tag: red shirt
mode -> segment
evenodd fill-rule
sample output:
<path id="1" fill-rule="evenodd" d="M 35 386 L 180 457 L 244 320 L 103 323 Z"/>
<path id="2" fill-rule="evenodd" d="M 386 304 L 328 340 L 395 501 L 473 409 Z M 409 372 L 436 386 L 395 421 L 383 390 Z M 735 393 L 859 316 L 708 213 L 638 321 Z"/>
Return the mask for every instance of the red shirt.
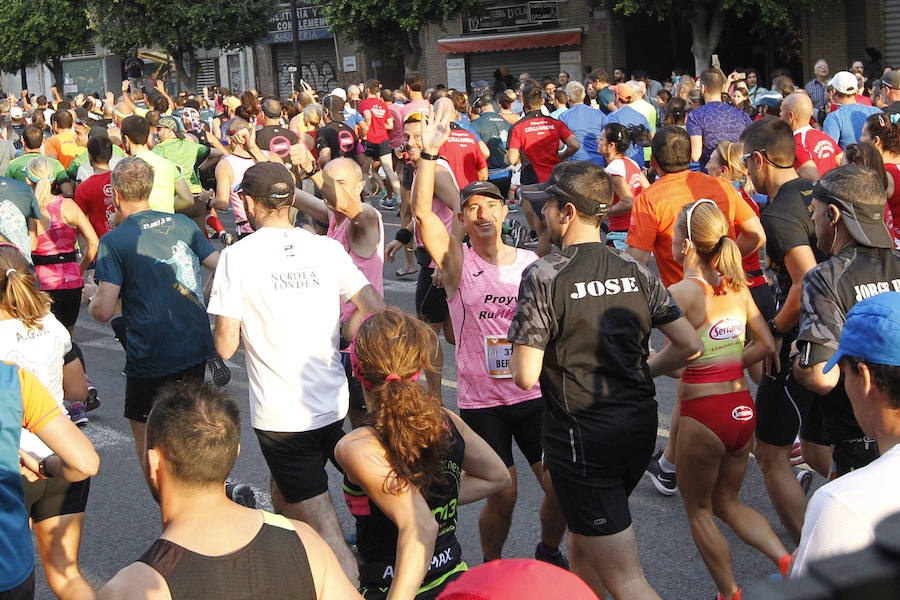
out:
<path id="1" fill-rule="evenodd" d="M 92 175 L 76 188 L 74 200 L 86 215 L 99 238 L 110 230 L 109 224 L 110 216 L 116 212 L 115 206 L 113 202 L 113 192 L 111 184 L 111 172 Z"/>
<path id="2" fill-rule="evenodd" d="M 626 184 L 630 189 L 634 198 L 643 190 L 641 179 L 641 169 L 635 161 L 625 156 L 621 156 L 608 164 L 606 168 L 607 174 L 611 176 L 618 176 L 623 178 Z M 631 215 L 631 211 L 626 213 L 609 217 L 609 225 L 610 231 L 628 231 L 630 225 Z M 614 193 L 613 206 L 619 202 L 619 197 Z"/>
<path id="3" fill-rule="evenodd" d="M 560 121 L 544 115 L 538 110 L 529 112 L 512 126 L 509 139 L 509 149 L 519 149 L 533 168 L 534 174 L 529 173 L 528 165 L 523 166 L 522 177 L 522 184 L 529 184 L 543 182 L 549 178 L 553 168 L 559 162 L 558 153 L 560 142 L 573 135 L 566 125 Z M 531 180 L 536 174 L 537 180 Z"/>
<path id="4" fill-rule="evenodd" d="M 439 154 L 447 160 L 460 189 L 472 182 L 478 180 L 478 170 L 487 169 L 487 163 L 476 138 L 471 132 L 451 125 L 450 136 L 440 149 Z"/>
<path id="5" fill-rule="evenodd" d="M 827 134 L 822 131 L 808 127 L 797 130 L 794 134 L 797 158 L 795 168 L 810 160 L 814 161 L 820 175 L 824 175 L 828 171 L 838 165 L 837 158 L 842 152 L 835 141 Z"/>
<path id="6" fill-rule="evenodd" d="M 380 143 L 389 139 L 386 126 L 386 121 L 390 114 L 386 105 L 379 99 L 371 97 L 361 102 L 359 106 L 359 113 L 365 117 L 365 111 L 371 112 L 371 120 L 367 134 L 365 139 L 372 143 Z"/>

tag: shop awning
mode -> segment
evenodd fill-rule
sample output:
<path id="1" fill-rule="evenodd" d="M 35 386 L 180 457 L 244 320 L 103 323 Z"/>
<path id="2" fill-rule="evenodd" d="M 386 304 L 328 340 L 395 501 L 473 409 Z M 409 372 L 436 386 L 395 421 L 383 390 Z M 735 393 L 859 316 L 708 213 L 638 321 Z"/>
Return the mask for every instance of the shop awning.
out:
<path id="1" fill-rule="evenodd" d="M 519 32 L 515 33 L 445 38 L 438 40 L 438 48 L 440 53 L 469 53 L 566 46 L 581 45 L 582 28 L 572 28 L 559 30 Z"/>

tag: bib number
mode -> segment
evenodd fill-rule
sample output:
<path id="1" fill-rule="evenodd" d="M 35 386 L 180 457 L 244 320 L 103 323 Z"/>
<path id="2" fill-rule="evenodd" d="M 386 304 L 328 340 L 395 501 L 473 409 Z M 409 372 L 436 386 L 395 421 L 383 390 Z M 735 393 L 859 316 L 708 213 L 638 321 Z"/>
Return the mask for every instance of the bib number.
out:
<path id="1" fill-rule="evenodd" d="M 487 370 L 489 377 L 496 379 L 508 379 L 512 378 L 510 363 L 512 352 L 512 343 L 508 342 L 505 336 L 499 335 L 489 335 L 484 337 L 485 349 L 485 354 L 487 365 Z"/>

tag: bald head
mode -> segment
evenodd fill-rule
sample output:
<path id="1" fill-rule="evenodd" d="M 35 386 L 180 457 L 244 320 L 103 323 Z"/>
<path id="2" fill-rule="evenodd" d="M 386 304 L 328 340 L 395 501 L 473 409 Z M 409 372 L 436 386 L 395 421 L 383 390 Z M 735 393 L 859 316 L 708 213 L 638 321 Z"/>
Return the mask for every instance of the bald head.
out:
<path id="1" fill-rule="evenodd" d="M 814 111 L 812 102 L 810 98 L 806 93 L 796 92 L 790 94 L 783 100 L 780 114 L 782 119 L 791 124 L 792 130 L 796 130 L 809 124 Z"/>
<path id="2" fill-rule="evenodd" d="M 323 169 L 323 173 L 327 179 L 329 177 L 335 180 L 362 182 L 363 176 L 360 165 L 354 160 L 343 157 L 339 157 L 328 162 Z"/>

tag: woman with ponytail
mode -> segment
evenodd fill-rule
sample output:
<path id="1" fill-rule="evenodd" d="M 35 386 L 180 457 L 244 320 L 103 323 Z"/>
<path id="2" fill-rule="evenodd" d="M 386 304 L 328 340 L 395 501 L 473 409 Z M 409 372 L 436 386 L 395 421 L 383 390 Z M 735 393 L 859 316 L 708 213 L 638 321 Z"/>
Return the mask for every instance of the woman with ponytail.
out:
<path id="1" fill-rule="evenodd" d="M 859 139 L 859 143 L 872 143 L 881 155 L 884 169 L 888 176 L 886 189 L 887 205 L 885 212 L 885 220 L 888 225 L 896 248 L 900 248 L 900 114 L 896 113 L 886 114 L 879 113 L 870 116 L 865 122 Z"/>
<path id="2" fill-rule="evenodd" d="M 426 600 L 435 599 L 445 585 L 467 569 L 456 534 L 457 506 L 480 500 L 505 488 L 510 482 L 510 474 L 498 455 L 457 416 L 442 407 L 440 398 L 429 394 L 419 377 L 430 368 L 437 337 L 427 325 L 397 311 L 387 310 L 372 315 L 360 326 L 351 348 L 351 362 L 356 376 L 362 383 L 369 412 L 361 426 L 344 437 L 335 448 L 335 458 L 345 472 L 344 489 L 346 502 L 356 521 L 360 562 L 360 591 L 365 599 Z"/>
<path id="3" fill-rule="evenodd" d="M 51 301 L 46 293 L 39 290 L 31 267 L 19 250 L 10 244 L 0 244 L 0 360 L 15 363 L 36 377 L 57 404 L 63 416 L 67 414 L 63 401 L 82 402 L 86 399 L 88 391 L 82 364 L 73 350 L 68 332 L 50 311 Z M 73 483 L 60 476 L 33 480 L 23 479 L 27 512 L 34 523 L 34 530 L 48 583 L 57 598 L 93 598 L 94 592 L 78 569 L 78 552 L 90 482 L 87 472 L 79 482 Z M 42 466 L 61 459 L 34 434 L 22 429 L 19 448 L 32 460 Z M 82 449 L 81 459 L 97 458 L 92 448 L 87 452 L 90 443 L 75 431 L 74 435 L 86 445 Z M 67 428 L 76 429 L 72 424 L 66 423 Z"/>
<path id="4" fill-rule="evenodd" d="M 704 353 L 684 370 L 678 392 L 681 406 L 677 436 L 678 481 L 695 543 L 719 591 L 718 599 L 740 599 L 741 593 L 732 570 L 730 550 L 713 517 L 717 516 L 730 526 L 741 539 L 769 557 L 784 576 L 791 558 L 764 517 L 754 510 L 740 503 L 738 496 L 746 471 L 749 453 L 754 440 L 755 409 L 744 370 L 775 354 L 774 340 L 747 287 L 740 251 L 735 241 L 729 237 L 729 223 L 713 201 L 702 199 L 682 209 L 676 222 L 673 240 L 673 256 L 684 267 L 684 279 L 668 289 L 700 336 Z M 748 327 L 751 333 L 749 343 L 745 343 Z"/>
<path id="5" fill-rule="evenodd" d="M 631 129 L 618 123 L 610 123 L 603 128 L 598 144 L 598 151 L 606 161 L 606 171 L 610 178 L 614 194 L 612 206 L 609 215 L 609 231 L 607 235 L 607 244 L 623 251 L 628 247 L 625 242 L 630 224 L 631 208 L 637 194 L 651 185 L 636 162 L 625 155 L 633 140 Z"/>
<path id="6" fill-rule="evenodd" d="M 51 310 L 56 317 L 68 330 L 71 335 L 79 313 L 84 271 L 94 260 L 98 251 L 99 239 L 85 214 L 73 200 L 62 196 L 55 196 L 51 193 L 52 167 L 45 158 L 34 158 L 27 164 L 26 173 L 29 184 L 33 187 L 42 215 L 41 219 L 32 219 L 29 224 L 32 246 L 32 258 L 42 290 L 46 291 L 52 300 Z M 81 235 L 87 245 L 82 249 L 83 256 L 79 265 L 75 251 L 76 233 Z"/>

